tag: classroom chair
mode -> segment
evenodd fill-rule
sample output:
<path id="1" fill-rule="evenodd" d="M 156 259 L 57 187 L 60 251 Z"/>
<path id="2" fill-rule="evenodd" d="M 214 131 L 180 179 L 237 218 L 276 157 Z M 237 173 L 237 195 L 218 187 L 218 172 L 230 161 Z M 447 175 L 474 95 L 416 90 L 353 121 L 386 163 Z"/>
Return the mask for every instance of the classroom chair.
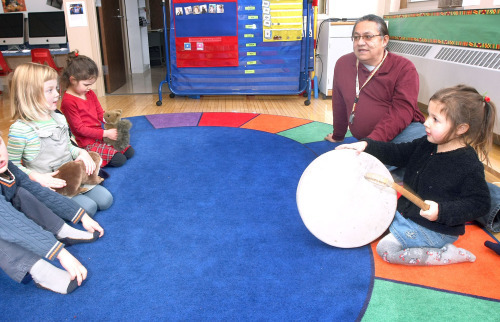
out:
<path id="1" fill-rule="evenodd" d="M 0 85 L 2 85 L 2 89 L 3 89 L 3 86 L 5 86 L 7 82 L 4 81 L 7 77 L 12 71 L 5 60 L 3 55 L 0 50 L 0 68 L 1 66 L 0 75 L 1 81 Z M 0 94 L 2 94 L 2 90 L 1 91 L 0 89 Z"/>
<path id="2" fill-rule="evenodd" d="M 32 62 L 36 63 L 45 64 L 53 68 L 59 73 L 63 70 L 63 68 L 56 65 L 48 48 L 35 48 L 30 50 L 32 51 L 31 52 Z"/>

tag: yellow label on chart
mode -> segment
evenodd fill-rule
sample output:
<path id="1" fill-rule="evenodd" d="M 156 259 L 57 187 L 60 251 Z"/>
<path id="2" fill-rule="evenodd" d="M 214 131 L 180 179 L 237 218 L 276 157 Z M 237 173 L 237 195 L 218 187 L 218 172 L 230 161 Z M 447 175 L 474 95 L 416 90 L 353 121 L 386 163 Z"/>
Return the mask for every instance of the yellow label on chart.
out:
<path id="1" fill-rule="evenodd" d="M 245 9 L 247 11 L 254 11 L 255 10 L 255 6 L 246 6 Z"/>
<path id="2" fill-rule="evenodd" d="M 247 52 L 247 56 L 256 56 L 256 52 Z"/>
<path id="3" fill-rule="evenodd" d="M 247 65 L 256 65 L 257 63 L 257 61 L 249 61 L 248 60 Z"/>
<path id="4" fill-rule="evenodd" d="M 276 11 L 272 10 L 270 13 L 273 19 L 277 18 L 284 19 L 290 19 L 295 18 L 299 20 L 302 20 L 302 15 L 303 17 L 302 10 L 302 9 L 298 10 L 285 10 L 281 11 L 277 10 Z"/>
<path id="5" fill-rule="evenodd" d="M 244 34 L 244 38 L 254 38 L 254 34 Z"/>
<path id="6" fill-rule="evenodd" d="M 254 20 L 260 18 L 257 16 L 248 16 L 249 21 L 250 20 Z"/>
<path id="7" fill-rule="evenodd" d="M 303 0 L 288 0 L 285 2 L 278 0 L 266 0 L 262 2 L 262 7 L 263 41 L 266 42 L 289 41 L 298 41 L 302 39 L 303 29 Z"/>
<path id="8" fill-rule="evenodd" d="M 245 45 L 247 46 L 245 47 L 256 47 L 256 43 L 249 43 Z"/>
<path id="9" fill-rule="evenodd" d="M 300 41 L 302 38 L 302 34 L 301 29 L 297 30 L 284 30 L 276 29 L 272 31 L 272 32 L 270 40 L 268 39 L 264 39 L 264 41 Z"/>
<path id="10" fill-rule="evenodd" d="M 245 70 L 245 74 L 255 74 L 255 70 Z"/>

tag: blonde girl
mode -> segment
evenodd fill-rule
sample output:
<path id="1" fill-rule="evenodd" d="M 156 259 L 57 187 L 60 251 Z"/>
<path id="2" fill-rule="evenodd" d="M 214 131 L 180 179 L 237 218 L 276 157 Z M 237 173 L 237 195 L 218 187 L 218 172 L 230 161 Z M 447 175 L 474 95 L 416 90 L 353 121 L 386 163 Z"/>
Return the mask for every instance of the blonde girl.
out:
<path id="1" fill-rule="evenodd" d="M 56 71 L 48 66 L 32 63 L 27 63 L 17 67 L 12 78 L 12 93 L 11 106 L 14 122 L 11 126 L 9 132 L 8 147 L 9 159 L 33 180 L 50 189 L 59 188 L 66 185 L 65 180 L 54 178 L 59 167 L 66 162 L 74 160 L 83 160 L 87 173 L 91 173 L 95 170 L 96 166 L 88 152 L 71 144 L 68 127 L 64 116 L 56 112 L 59 97 Z M 92 216 L 99 210 L 104 210 L 111 206 L 113 198 L 110 192 L 102 186 L 98 185 L 86 193 L 73 197 L 73 200 L 83 208 Z"/>

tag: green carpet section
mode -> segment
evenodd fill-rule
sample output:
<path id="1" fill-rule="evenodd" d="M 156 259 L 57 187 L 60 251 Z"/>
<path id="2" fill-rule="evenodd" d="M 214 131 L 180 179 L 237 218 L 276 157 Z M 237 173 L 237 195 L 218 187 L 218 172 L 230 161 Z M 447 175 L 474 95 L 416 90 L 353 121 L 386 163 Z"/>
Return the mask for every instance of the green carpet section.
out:
<path id="1" fill-rule="evenodd" d="M 500 310 L 500 303 L 456 294 L 427 289 L 425 288 L 375 279 L 373 291 L 368 307 L 362 319 L 363 322 L 368 321 L 441 321 L 447 320 L 456 321 L 498 321 Z"/>
<path id="2" fill-rule="evenodd" d="M 303 144 L 311 143 L 314 142 L 323 141 L 325 136 L 330 133 L 332 133 L 333 128 L 331 124 L 324 123 L 320 122 L 312 122 L 307 124 L 294 128 L 284 131 L 277 133 L 277 134 L 291 139 Z M 351 137 L 352 135 L 349 130 L 345 137 Z"/>

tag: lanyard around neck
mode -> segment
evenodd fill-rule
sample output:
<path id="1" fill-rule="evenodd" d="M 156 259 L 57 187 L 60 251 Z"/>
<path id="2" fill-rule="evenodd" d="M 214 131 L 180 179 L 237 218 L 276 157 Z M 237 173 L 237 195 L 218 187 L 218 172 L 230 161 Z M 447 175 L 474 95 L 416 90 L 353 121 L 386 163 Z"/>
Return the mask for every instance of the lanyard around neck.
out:
<path id="1" fill-rule="evenodd" d="M 353 124 L 355 109 L 356 109 L 356 105 L 359 99 L 359 95 L 361 91 L 367 84 L 372 78 L 382 65 L 386 58 L 388 54 L 388 50 L 385 50 L 383 58 L 380 63 L 376 66 L 370 74 L 369 76 L 361 87 L 360 89 L 359 84 L 359 61 L 357 58 L 356 63 L 356 95 L 353 106 L 351 114 L 350 113 L 349 123 Z"/>

